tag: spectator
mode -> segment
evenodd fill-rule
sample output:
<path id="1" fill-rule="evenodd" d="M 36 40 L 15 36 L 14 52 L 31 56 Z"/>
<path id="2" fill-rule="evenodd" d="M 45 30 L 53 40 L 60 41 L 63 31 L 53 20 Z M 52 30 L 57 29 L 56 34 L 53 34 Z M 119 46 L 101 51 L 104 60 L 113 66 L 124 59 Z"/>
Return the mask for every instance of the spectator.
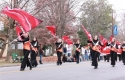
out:
<path id="1" fill-rule="evenodd" d="M 103 60 L 103 56 L 104 56 L 101 52 L 100 56 L 100 60 Z"/>
<path id="2" fill-rule="evenodd" d="M 43 46 L 41 44 L 39 51 L 40 61 L 39 59 L 40 64 L 44 64 L 42 62 L 42 57 L 44 53 Z"/>
<path id="3" fill-rule="evenodd" d="M 68 55 L 67 60 L 67 62 L 73 62 L 71 60 L 71 56 Z"/>
<path id="4" fill-rule="evenodd" d="M 68 61 L 67 60 L 66 54 L 64 54 L 62 60 L 64 63 Z"/>
<path id="5" fill-rule="evenodd" d="M 68 45 L 67 50 L 67 56 L 70 57 L 72 52 L 71 47 L 72 46 Z"/>
<path id="6" fill-rule="evenodd" d="M 84 58 L 87 62 L 89 59 L 88 54 L 87 47 L 85 47 L 85 54 Z"/>
<path id="7" fill-rule="evenodd" d="M 74 62 L 74 56 L 71 56 L 71 61 Z"/>
<path id="8" fill-rule="evenodd" d="M 82 54 L 83 62 L 85 59 L 84 57 L 85 53 L 85 47 L 83 45 L 82 50 Z"/>
<path id="9" fill-rule="evenodd" d="M 91 48 L 87 47 L 88 56 L 88 60 L 91 60 L 90 49 Z"/>
<path id="10" fill-rule="evenodd" d="M 67 49 L 65 45 L 63 48 L 63 53 L 66 54 L 67 53 Z"/>

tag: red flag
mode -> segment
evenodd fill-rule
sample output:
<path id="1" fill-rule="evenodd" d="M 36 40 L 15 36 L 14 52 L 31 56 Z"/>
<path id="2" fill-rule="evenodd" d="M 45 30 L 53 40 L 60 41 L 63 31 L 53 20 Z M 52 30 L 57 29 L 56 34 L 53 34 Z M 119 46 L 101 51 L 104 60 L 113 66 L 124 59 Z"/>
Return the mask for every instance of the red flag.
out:
<path id="1" fill-rule="evenodd" d="M 117 46 L 118 45 L 122 45 L 121 44 L 119 41 L 116 41 Z"/>
<path id="2" fill-rule="evenodd" d="M 71 38 L 68 37 L 70 36 L 64 36 L 61 38 L 65 41 Z"/>
<path id="3" fill-rule="evenodd" d="M 68 45 L 73 44 L 73 41 L 71 39 L 67 39 L 66 41 Z"/>
<path id="4" fill-rule="evenodd" d="M 63 36 L 62 38 L 68 45 L 73 44 L 73 41 L 68 37 L 70 36 Z"/>
<path id="5" fill-rule="evenodd" d="M 46 28 L 50 31 L 53 36 L 55 36 L 55 30 L 56 32 L 55 27 L 56 26 L 46 26 Z"/>
<path id="6" fill-rule="evenodd" d="M 106 47 L 108 40 L 105 39 L 102 35 L 98 34 L 100 38 L 100 40 L 103 45 L 101 48 L 101 51 Z"/>
<path id="7" fill-rule="evenodd" d="M 22 10 L 18 8 L 15 8 L 12 10 L 24 16 L 28 21 L 31 25 L 32 29 L 39 25 L 39 24 L 43 22 L 44 21 L 40 21 L 42 20 L 36 18 L 23 10 Z"/>
<path id="8" fill-rule="evenodd" d="M 19 26 L 16 26 L 16 33 L 19 39 L 22 40 L 20 34 L 22 31 Z"/>
<path id="9" fill-rule="evenodd" d="M 107 40 L 103 37 L 103 36 L 99 34 L 100 40 L 103 45 L 107 45 L 105 44 L 109 41 Z"/>
<path id="10" fill-rule="evenodd" d="M 3 13 L 15 20 L 17 20 L 21 25 L 24 29 L 25 31 L 29 31 L 29 29 L 30 31 L 29 26 L 27 22 L 23 16 L 17 13 L 13 12 L 7 8 L 5 8 L 2 10 L 2 14 Z M 26 28 L 25 29 L 25 27 L 26 27 Z"/>
<path id="11" fill-rule="evenodd" d="M 107 49 L 105 50 L 100 51 L 104 54 L 110 54 L 111 49 Z M 117 55 L 118 53 L 121 54 L 122 52 L 122 50 L 121 49 L 117 49 Z"/>
<path id="12" fill-rule="evenodd" d="M 89 40 L 93 41 L 91 40 L 92 38 L 91 34 L 87 31 L 83 25 L 82 26 L 82 27 L 85 33 Z"/>
<path id="13" fill-rule="evenodd" d="M 114 38 L 111 34 L 110 38 L 110 42 L 112 42 L 113 37 Z"/>
<path id="14" fill-rule="evenodd" d="M 2 12 L 3 13 L 15 20 L 17 20 L 20 24 L 24 30 L 26 32 L 27 32 L 34 28 L 40 24 L 39 20 L 38 20 L 34 17 L 24 11 L 20 9 L 11 9 L 7 7 L 3 9 Z"/>
<path id="15" fill-rule="evenodd" d="M 110 49 L 107 49 L 105 50 L 100 51 L 104 54 L 110 54 Z"/>

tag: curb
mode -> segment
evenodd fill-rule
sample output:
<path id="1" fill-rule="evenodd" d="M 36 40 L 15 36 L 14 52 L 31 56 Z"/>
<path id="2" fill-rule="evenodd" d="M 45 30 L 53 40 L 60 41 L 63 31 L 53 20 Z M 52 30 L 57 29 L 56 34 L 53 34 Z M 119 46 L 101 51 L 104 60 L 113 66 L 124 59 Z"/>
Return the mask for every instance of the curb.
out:
<path id="1" fill-rule="evenodd" d="M 19 66 L 21 65 L 2 65 L 4 66 L 0 66 L 0 68 L 5 67 L 10 67 Z"/>
<path id="2" fill-rule="evenodd" d="M 7 67 L 11 67 L 20 66 L 21 64 L 10 65 L 8 64 L 6 65 L 0 65 L 0 68 Z M 57 62 L 44 62 L 42 65 L 44 64 L 48 64 L 55 63 Z M 38 65 L 41 65 L 41 64 L 38 63 Z"/>

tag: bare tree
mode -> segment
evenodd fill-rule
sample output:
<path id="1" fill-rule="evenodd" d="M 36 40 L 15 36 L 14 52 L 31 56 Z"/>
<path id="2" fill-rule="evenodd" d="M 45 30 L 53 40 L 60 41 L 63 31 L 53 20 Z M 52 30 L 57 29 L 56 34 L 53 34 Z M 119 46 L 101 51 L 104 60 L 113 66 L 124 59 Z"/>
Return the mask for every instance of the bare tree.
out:
<path id="1" fill-rule="evenodd" d="M 117 23 L 118 25 L 117 24 L 118 28 L 118 35 L 114 36 L 118 39 L 117 40 L 121 42 L 125 40 L 125 35 L 124 37 L 125 33 L 124 31 L 125 29 L 125 24 L 124 26 L 125 22 L 125 12 L 123 15 L 118 18 L 121 18 L 121 20 Z"/>
<path id="2" fill-rule="evenodd" d="M 6 0 L 4 0 L 0 2 L 1 4 L 1 8 L 0 6 L 1 10 L 0 8 L 1 11 L 4 7 L 9 6 L 11 8 L 17 8 L 17 7 L 22 9 L 30 13 L 31 11 L 32 13 L 31 14 L 35 13 L 35 9 L 34 11 L 35 5 L 35 1 L 37 0 L 8 0 L 10 1 Z M 14 35 L 15 33 L 14 29 L 15 27 L 14 23 L 15 25 L 15 20 L 14 20 L 10 18 L 6 17 L 7 18 L 6 23 L 7 21 L 7 25 L 4 25 L 8 28 L 8 32 L 7 30 L 8 34 L 7 32 L 8 40 L 7 38 L 9 44 L 16 36 Z M 6 60 L 9 61 L 10 57 L 10 52 L 8 52 L 12 49 L 11 48 L 10 46 L 12 45 L 8 44 L 9 46 L 8 47 L 7 56 Z M 6 15 L 2 15 L 0 16 L 4 18 L 5 16 Z"/>
<path id="3" fill-rule="evenodd" d="M 36 34 L 33 36 L 37 36 L 37 38 L 39 38 L 40 43 L 43 45 L 48 45 L 48 44 L 52 46 L 52 53 L 54 53 L 54 43 L 55 39 L 48 31 L 45 27 L 46 26 L 55 26 L 56 28 L 56 37 L 57 35 L 60 39 L 63 35 L 67 35 L 71 36 L 71 35 L 73 36 L 77 34 L 77 30 L 78 30 L 76 26 L 73 25 L 74 22 L 76 22 L 76 17 L 79 12 L 79 8 L 76 12 L 77 5 L 79 5 L 77 1 L 78 0 L 38 0 L 36 3 L 36 7 L 34 8 L 38 10 L 36 12 L 35 15 L 37 12 L 37 17 L 38 17 L 45 21 L 42 24 L 42 25 L 35 29 L 31 32 L 33 34 L 31 35 Z"/>

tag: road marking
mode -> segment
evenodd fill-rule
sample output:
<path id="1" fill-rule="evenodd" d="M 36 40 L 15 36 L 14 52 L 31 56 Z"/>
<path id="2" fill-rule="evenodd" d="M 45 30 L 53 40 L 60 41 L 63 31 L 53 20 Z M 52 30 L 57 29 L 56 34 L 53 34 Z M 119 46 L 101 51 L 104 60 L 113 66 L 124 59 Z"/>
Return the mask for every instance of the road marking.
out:
<path id="1" fill-rule="evenodd" d="M 80 66 L 84 64 L 72 64 L 68 65 L 64 66 L 66 65 L 56 66 L 51 67 L 50 65 L 50 67 L 42 68 L 33 68 L 33 70 L 43 70 L 50 69 L 59 68 L 63 68 L 75 66 Z M 20 72 L 33 71 L 31 70 L 26 70 L 22 71 L 16 70 L 12 70 L 14 71 L 8 71 L 0 72 L 0 74 L 6 74 L 13 73 Z"/>
<path id="2" fill-rule="evenodd" d="M 62 64 L 61 66 L 54 65 L 54 66 L 53 65 L 51 66 L 49 65 L 49 67 L 43 68 L 43 67 L 42 68 L 33 68 L 33 70 L 46 70 L 46 69 L 54 69 L 54 68 L 66 68 L 66 67 L 72 67 L 72 66 L 80 66 L 82 65 L 85 66 L 85 64 L 88 64 L 88 62 L 80 62 L 80 64 L 76 64 L 76 63 L 74 64 L 74 63 L 69 63 L 69 64 L 67 63 L 66 64 L 64 63 Z M 0 74 L 9 74 L 9 73 L 16 73 L 16 72 L 27 72 L 27 71 L 32 71 L 32 70 L 24 70 L 25 71 L 13 70 L 13 71 L 3 71 L 3 72 L 0 72 Z M 91 65 L 91 62 L 89 62 L 89 64 Z M 106 62 L 101 62 L 101 63 L 106 63 Z M 64 64 L 64 65 L 63 64 Z M 68 64 L 68 65 L 67 64 Z M 40 66 L 41 67 L 41 66 Z M 45 67 L 45 66 L 44 67 Z M 52 66 L 53 66 L 53 67 Z"/>

